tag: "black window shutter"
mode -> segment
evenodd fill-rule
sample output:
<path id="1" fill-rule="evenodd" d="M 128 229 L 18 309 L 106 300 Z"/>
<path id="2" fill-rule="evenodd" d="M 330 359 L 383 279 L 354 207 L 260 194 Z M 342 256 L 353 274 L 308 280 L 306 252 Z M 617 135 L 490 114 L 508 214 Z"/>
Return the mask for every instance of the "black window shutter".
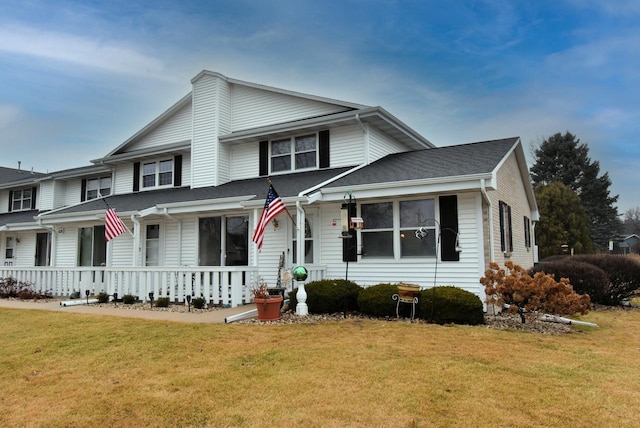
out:
<path id="1" fill-rule="evenodd" d="M 140 162 L 136 162 L 133 166 L 133 192 L 138 192 L 140 188 Z"/>
<path id="2" fill-rule="evenodd" d="M 268 150 L 269 146 L 268 141 L 260 141 L 259 146 L 259 176 L 267 176 L 269 172 L 269 154 Z"/>
<path id="3" fill-rule="evenodd" d="M 500 229 L 501 251 L 506 251 L 505 228 L 504 207 L 504 203 L 501 201 L 499 201 L 499 211 Z"/>
<path id="4" fill-rule="evenodd" d="M 8 211 L 10 212 L 14 210 L 12 210 L 13 206 L 13 191 L 11 191 L 9 192 L 9 196 Z"/>
<path id="5" fill-rule="evenodd" d="M 453 195 L 449 196 L 443 196 L 439 197 L 440 224 L 441 226 L 441 261 L 459 261 L 459 252 L 456 251 L 456 243 L 458 236 L 458 224 L 457 201 L 457 195 Z"/>
<path id="6" fill-rule="evenodd" d="M 509 244 L 509 249 L 508 251 L 512 252 L 513 250 L 513 242 L 512 223 L 512 219 L 511 206 L 507 206 L 508 214 L 508 223 L 509 237 L 509 241 L 508 246 Z"/>
<path id="7" fill-rule="evenodd" d="M 357 238 L 357 230 L 349 228 L 349 238 L 342 238 L 343 244 L 343 262 L 352 261 L 357 261 L 357 247 L 358 243 Z M 352 202 L 349 204 L 348 215 L 349 219 L 356 216 L 357 214 L 356 204 Z"/>
<path id="8" fill-rule="evenodd" d="M 330 137 L 329 130 L 324 130 L 319 132 L 319 168 L 328 168 L 330 165 L 330 143 L 329 145 Z"/>
<path id="9" fill-rule="evenodd" d="M 82 179 L 81 184 L 81 202 L 85 201 L 86 199 L 87 180 L 86 179 Z"/>
<path id="10" fill-rule="evenodd" d="M 31 209 L 36 209 L 36 201 L 37 187 L 33 187 L 32 189 L 31 202 Z"/>
<path id="11" fill-rule="evenodd" d="M 180 187 L 181 185 L 182 171 L 182 155 L 176 155 L 174 158 L 174 187 Z"/>

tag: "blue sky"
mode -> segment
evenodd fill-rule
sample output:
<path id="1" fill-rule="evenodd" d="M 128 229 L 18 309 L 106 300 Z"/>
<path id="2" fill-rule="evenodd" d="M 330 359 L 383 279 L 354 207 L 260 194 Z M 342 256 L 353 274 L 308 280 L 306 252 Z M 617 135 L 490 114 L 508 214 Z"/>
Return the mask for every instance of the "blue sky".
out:
<path id="1" fill-rule="evenodd" d="M 0 5 L 0 166 L 30 168 L 43 172 L 83 166 L 109 152 L 190 91 L 190 79 L 205 68 L 234 78 L 369 105 L 382 106 L 438 146 L 520 136 L 526 148 L 558 132 L 570 131 L 590 147 L 590 155 L 612 179 L 612 194 L 619 194 L 619 212 L 640 205 L 637 187 L 640 177 L 640 146 L 636 142 L 640 120 L 640 1 L 563 0 L 389 1 L 340 0 L 308 1 L 269 0 L 193 1 L 109 1 L 1 0 Z"/>

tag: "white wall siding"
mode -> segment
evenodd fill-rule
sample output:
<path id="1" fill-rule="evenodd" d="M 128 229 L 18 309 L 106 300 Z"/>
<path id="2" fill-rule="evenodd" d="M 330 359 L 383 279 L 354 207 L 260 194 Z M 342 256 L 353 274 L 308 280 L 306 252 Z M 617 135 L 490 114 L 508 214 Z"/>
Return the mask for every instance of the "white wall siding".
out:
<path id="1" fill-rule="evenodd" d="M 65 206 L 73 205 L 77 204 L 81 202 L 82 180 L 80 179 L 73 179 L 65 182 L 64 191 L 62 201 L 63 199 L 63 204 L 58 203 L 58 208 Z"/>
<path id="2" fill-rule="evenodd" d="M 76 226 L 69 226 L 65 225 L 65 232 L 62 234 L 58 234 L 56 238 L 56 249 L 51 251 L 56 251 L 56 267 L 73 267 L 77 266 L 77 258 L 78 238 L 79 228 Z"/>
<path id="3" fill-rule="evenodd" d="M 117 165 L 115 171 L 114 177 L 112 185 L 113 186 L 112 191 L 113 194 L 125 194 L 133 192 L 133 162 L 130 163 L 122 164 Z"/>
<path id="4" fill-rule="evenodd" d="M 526 197 L 525 189 L 516 158 L 513 152 L 497 172 L 498 190 L 489 192 L 493 207 L 493 214 L 494 226 L 493 230 L 495 254 L 495 261 L 502 264 L 506 261 L 510 260 L 526 269 L 534 265 L 534 250 L 525 248 L 524 225 L 524 215 L 531 219 L 531 208 Z M 506 257 L 501 250 L 499 215 L 499 201 L 503 201 L 511 207 L 512 217 L 513 251 L 510 257 Z"/>
<path id="5" fill-rule="evenodd" d="M 55 195 L 55 191 L 56 187 L 54 180 L 48 180 L 40 183 L 36 196 L 37 200 L 37 206 L 39 210 L 50 210 L 55 208 L 54 203 L 54 198 L 59 195 Z"/>
<path id="6" fill-rule="evenodd" d="M 193 129 L 192 152 L 192 178 L 191 183 L 194 188 L 210 186 L 219 184 L 217 180 L 218 152 L 218 131 L 219 111 L 218 88 L 221 83 L 218 77 L 206 75 L 193 83 Z"/>
<path id="7" fill-rule="evenodd" d="M 128 148 L 127 150 L 131 151 L 184 141 L 191 139 L 192 109 L 191 103 L 185 106 L 176 112 L 170 117 Z"/>
<path id="8" fill-rule="evenodd" d="M 118 267 L 128 267 L 133 266 L 134 253 L 133 246 L 134 241 L 132 236 L 127 232 L 111 240 L 108 244 L 107 244 L 111 252 L 110 256 L 111 266 Z M 133 224 L 129 221 L 123 218 L 123 221 L 133 233 Z"/>
<path id="9" fill-rule="evenodd" d="M 222 135 L 231 133 L 232 125 L 231 90 L 231 85 L 225 82 L 219 81 L 218 96 L 218 135 Z M 227 145 L 218 145 L 218 159 L 216 167 L 218 173 L 217 180 L 217 184 L 222 184 L 230 181 L 231 171 L 231 158 L 230 147 Z"/>
<path id="10" fill-rule="evenodd" d="M 230 176 L 231 180 L 237 180 L 258 177 L 259 167 L 259 163 L 258 142 L 250 142 L 241 144 L 233 145 L 230 150 L 230 161 L 231 167 Z"/>
<path id="11" fill-rule="evenodd" d="M 268 91 L 250 87 L 234 85 L 233 90 L 233 99 L 232 103 L 233 115 L 232 131 L 236 132 L 241 130 L 307 118 L 335 113 L 347 110 L 345 107 Z"/>
<path id="12" fill-rule="evenodd" d="M 479 282 L 481 275 L 477 260 L 479 247 L 477 228 L 482 226 L 477 223 L 476 207 L 477 203 L 476 194 L 471 193 L 458 195 L 459 239 L 462 250 L 459 261 L 455 262 L 441 261 L 437 262 L 437 274 L 434 278 L 436 267 L 436 258 L 404 259 L 375 259 L 359 258 L 358 262 L 349 262 L 348 278 L 363 286 L 368 286 L 386 282 L 390 283 L 405 282 L 416 283 L 424 287 L 432 287 L 435 279 L 435 285 L 454 285 L 472 292 L 477 295 L 484 301 L 484 292 Z M 321 256 L 321 264 L 328 266 L 326 278 L 345 278 L 347 265 L 342 260 L 342 241 L 339 237 L 339 223 L 333 227 L 333 218 L 339 218 L 339 205 L 322 205 L 320 226 L 322 235 Z"/>
<path id="13" fill-rule="evenodd" d="M 358 165 L 363 163 L 365 158 L 364 137 L 364 133 L 362 129 L 359 125 L 354 125 L 336 128 L 330 130 L 330 164 L 331 168 Z"/>
<path id="14" fill-rule="evenodd" d="M 374 127 L 370 126 L 369 129 L 369 134 L 368 163 L 373 162 L 391 153 L 394 153 L 407 151 L 407 148 L 386 134 Z"/>

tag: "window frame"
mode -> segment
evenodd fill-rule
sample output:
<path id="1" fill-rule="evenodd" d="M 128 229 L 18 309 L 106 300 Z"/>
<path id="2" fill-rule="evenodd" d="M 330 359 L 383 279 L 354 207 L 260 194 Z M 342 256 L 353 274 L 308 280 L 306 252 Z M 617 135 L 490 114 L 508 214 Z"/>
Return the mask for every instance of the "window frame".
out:
<path id="1" fill-rule="evenodd" d="M 165 158 L 154 161 L 142 162 L 140 165 L 140 172 L 139 181 L 141 190 L 150 190 L 164 188 L 173 187 L 174 181 L 175 162 L 174 158 Z M 163 169 L 163 165 L 166 165 L 170 163 L 170 170 Z M 146 167 L 150 167 L 153 166 L 153 171 L 145 171 Z M 145 181 L 145 178 L 150 178 L 151 181 L 148 185 Z"/>
<path id="2" fill-rule="evenodd" d="M 513 237 L 512 214 L 512 207 L 500 199 L 499 204 L 500 236 L 501 250 L 506 256 L 510 256 L 513 251 Z"/>
<path id="3" fill-rule="evenodd" d="M 366 203 L 361 203 L 358 209 L 365 222 L 365 228 L 358 231 L 362 248 L 361 255 L 361 260 L 392 260 L 406 262 L 410 262 L 419 259 L 430 259 L 441 258 L 441 251 L 437 251 L 436 244 L 437 224 L 439 223 L 438 206 L 438 197 L 428 197 L 373 201 Z M 432 201 L 432 208 L 433 212 L 428 214 L 434 218 L 426 218 L 421 221 L 423 225 L 412 226 L 405 224 L 401 224 L 401 206 L 403 202 L 411 202 L 414 201 Z M 383 227 L 371 227 L 371 223 L 367 223 L 366 213 L 363 213 L 363 207 L 368 205 L 389 204 L 391 204 L 392 221 L 390 227 L 388 224 Z M 431 247 L 426 254 L 403 255 L 403 239 L 415 239 L 415 232 L 419 227 L 423 227 L 429 231 L 428 235 L 425 238 L 428 246 Z M 367 255 L 366 234 L 371 234 L 378 233 L 391 234 L 391 245 L 387 255 Z"/>
<path id="4" fill-rule="evenodd" d="M 272 173 L 286 173 L 296 171 L 314 170 L 319 168 L 319 159 L 320 155 L 319 150 L 320 142 L 319 132 L 309 133 L 300 134 L 285 138 L 281 138 L 269 140 L 268 151 L 268 159 L 269 171 Z M 297 149 L 297 142 L 308 137 L 313 137 L 314 149 L 309 149 L 303 148 Z M 297 166 L 299 157 L 310 154 L 313 153 L 313 166 Z M 274 153 L 274 145 L 285 142 L 289 142 L 288 152 L 282 153 Z M 288 168 L 274 168 L 274 159 L 288 159 L 284 163 L 288 165 Z"/>
<path id="5" fill-rule="evenodd" d="M 100 177 L 90 178 L 86 179 L 85 199 L 86 201 L 90 200 L 97 199 L 102 196 L 107 196 L 111 195 L 112 183 L 112 176 L 102 176 Z M 103 181 L 108 180 L 109 187 L 103 187 Z M 93 188 L 92 183 L 97 182 L 97 187 Z M 95 196 L 91 196 L 90 193 L 95 191 L 96 192 Z"/>
<path id="6" fill-rule="evenodd" d="M 31 210 L 33 206 L 34 191 L 32 187 L 28 188 L 24 188 L 11 191 L 11 212 L 22 211 L 26 211 Z M 28 197 L 23 196 L 25 192 L 30 192 Z M 16 208 L 16 203 L 20 203 L 20 208 Z M 19 198 L 15 196 L 19 194 Z M 28 200 L 28 204 L 26 203 Z"/>

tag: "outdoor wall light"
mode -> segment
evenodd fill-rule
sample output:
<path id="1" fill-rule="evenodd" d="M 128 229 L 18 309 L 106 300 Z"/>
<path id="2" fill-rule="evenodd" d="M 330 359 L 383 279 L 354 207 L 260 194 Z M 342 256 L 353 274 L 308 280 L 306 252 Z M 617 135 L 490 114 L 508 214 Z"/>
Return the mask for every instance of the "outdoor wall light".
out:
<path id="1" fill-rule="evenodd" d="M 149 292 L 148 294 L 150 301 L 150 308 L 154 307 L 153 306 L 154 292 L 152 291 L 153 292 Z"/>

